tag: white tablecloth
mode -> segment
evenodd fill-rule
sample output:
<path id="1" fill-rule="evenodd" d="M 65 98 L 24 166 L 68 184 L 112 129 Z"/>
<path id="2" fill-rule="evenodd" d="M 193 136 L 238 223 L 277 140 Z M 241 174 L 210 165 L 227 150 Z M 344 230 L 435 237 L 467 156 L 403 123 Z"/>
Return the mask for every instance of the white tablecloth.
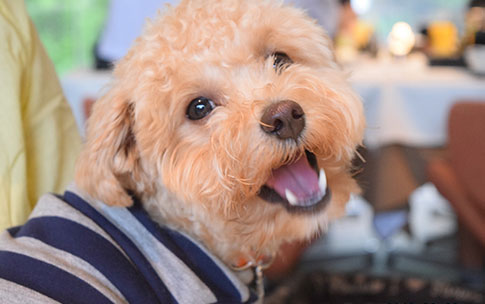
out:
<path id="1" fill-rule="evenodd" d="M 353 86 L 363 98 L 367 125 L 365 136 L 366 147 L 373 148 L 388 144 L 397 143 L 408 145 L 427 147 L 443 145 L 446 141 L 447 135 L 447 121 L 450 108 L 458 100 L 480 101 L 485 102 L 485 78 L 479 78 L 463 68 L 449 67 L 429 67 L 421 58 L 382 61 L 370 60 L 364 60 L 351 66 L 346 67 L 351 73 L 350 80 Z"/>

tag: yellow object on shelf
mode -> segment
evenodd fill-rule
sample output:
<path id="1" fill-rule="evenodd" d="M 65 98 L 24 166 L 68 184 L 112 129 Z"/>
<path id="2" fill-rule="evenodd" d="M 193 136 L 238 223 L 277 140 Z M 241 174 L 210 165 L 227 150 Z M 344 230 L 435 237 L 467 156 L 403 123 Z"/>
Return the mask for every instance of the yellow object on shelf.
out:
<path id="1" fill-rule="evenodd" d="M 458 46 L 458 34 L 456 26 L 452 22 L 446 21 L 437 21 L 430 24 L 428 29 L 428 33 L 430 44 L 430 51 L 432 56 L 439 57 L 449 57 L 453 56 L 457 52 Z"/>

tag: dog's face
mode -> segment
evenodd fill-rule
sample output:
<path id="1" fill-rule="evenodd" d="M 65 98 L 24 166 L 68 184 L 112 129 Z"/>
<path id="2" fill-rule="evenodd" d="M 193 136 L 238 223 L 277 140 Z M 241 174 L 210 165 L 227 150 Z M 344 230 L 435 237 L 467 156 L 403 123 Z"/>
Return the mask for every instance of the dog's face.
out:
<path id="1" fill-rule="evenodd" d="M 137 195 L 154 218 L 184 231 L 200 239 L 227 263 L 241 257 L 272 253 L 282 242 L 310 237 L 320 230 L 328 217 L 340 212 L 351 191 L 358 190 L 350 174 L 350 162 L 362 137 L 364 125 L 362 105 L 347 83 L 345 76 L 334 61 L 329 40 L 322 29 L 300 11 L 271 1 L 202 1 L 184 1 L 149 24 L 130 52 L 116 67 L 114 85 L 96 104 L 88 124 L 87 141 L 77 165 L 76 182 L 87 194 L 108 204 L 126 206 L 132 203 L 128 190 Z"/>

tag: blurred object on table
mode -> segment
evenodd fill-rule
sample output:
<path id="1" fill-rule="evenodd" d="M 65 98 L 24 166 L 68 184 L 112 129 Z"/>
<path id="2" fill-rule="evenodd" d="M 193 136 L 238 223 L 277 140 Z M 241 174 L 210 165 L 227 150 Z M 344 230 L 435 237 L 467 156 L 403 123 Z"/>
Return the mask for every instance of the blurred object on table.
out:
<path id="1" fill-rule="evenodd" d="M 378 48 L 374 33 L 374 29 L 371 24 L 363 21 L 356 21 L 351 31 L 341 32 L 337 35 L 335 42 L 335 49 L 337 61 L 343 63 L 351 62 L 359 58 L 359 53 L 366 53 L 373 57 L 377 56 Z"/>
<path id="2" fill-rule="evenodd" d="M 432 21 L 425 31 L 426 35 L 425 36 L 426 42 L 423 51 L 428 57 L 429 66 L 456 66 L 461 67 L 465 66 L 463 55 L 463 46 L 459 38 L 459 34 L 456 25 L 449 21 Z"/>
<path id="3" fill-rule="evenodd" d="M 359 13 L 361 14 L 366 12 L 371 4 L 371 0 L 367 0 L 365 1 L 341 1 L 342 5 L 338 30 L 335 37 L 335 45 L 336 57 L 338 61 L 343 63 L 354 61 L 360 51 L 369 53 L 374 57 L 377 53 L 377 43 L 372 24 L 359 18 Z"/>
<path id="4" fill-rule="evenodd" d="M 464 57 L 467 65 L 470 69 L 473 72 L 478 75 L 485 75 L 485 44 L 478 44 L 474 45 L 468 46 L 464 53 Z"/>
<path id="5" fill-rule="evenodd" d="M 431 57 L 440 58 L 448 58 L 457 56 L 458 46 L 458 32 L 456 26 L 452 22 L 446 21 L 435 21 L 430 24 L 427 31 L 429 39 L 429 51 Z"/>
<path id="6" fill-rule="evenodd" d="M 396 22 L 393 26 L 388 38 L 389 48 L 390 53 L 395 56 L 399 57 L 400 56 L 404 56 L 408 55 L 411 51 L 415 44 L 415 37 L 412 29 L 410 25 L 404 22 Z"/>

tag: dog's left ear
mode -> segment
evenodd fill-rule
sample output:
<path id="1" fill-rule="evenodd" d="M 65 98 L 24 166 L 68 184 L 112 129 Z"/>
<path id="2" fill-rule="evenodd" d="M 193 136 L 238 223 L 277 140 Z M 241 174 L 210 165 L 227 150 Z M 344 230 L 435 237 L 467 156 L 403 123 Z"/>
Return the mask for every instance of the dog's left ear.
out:
<path id="1" fill-rule="evenodd" d="M 142 182 L 144 173 L 141 167 L 139 155 L 136 145 L 136 140 L 133 132 L 134 110 L 134 104 L 125 99 L 126 95 L 120 87 L 114 87 L 104 96 L 95 103 L 92 114 L 88 120 L 86 142 L 76 164 L 75 182 L 78 187 L 91 197 L 109 205 L 122 206 L 129 206 L 134 202 L 128 192 L 139 193 L 145 189 L 136 189 L 137 185 L 147 185 Z"/>

